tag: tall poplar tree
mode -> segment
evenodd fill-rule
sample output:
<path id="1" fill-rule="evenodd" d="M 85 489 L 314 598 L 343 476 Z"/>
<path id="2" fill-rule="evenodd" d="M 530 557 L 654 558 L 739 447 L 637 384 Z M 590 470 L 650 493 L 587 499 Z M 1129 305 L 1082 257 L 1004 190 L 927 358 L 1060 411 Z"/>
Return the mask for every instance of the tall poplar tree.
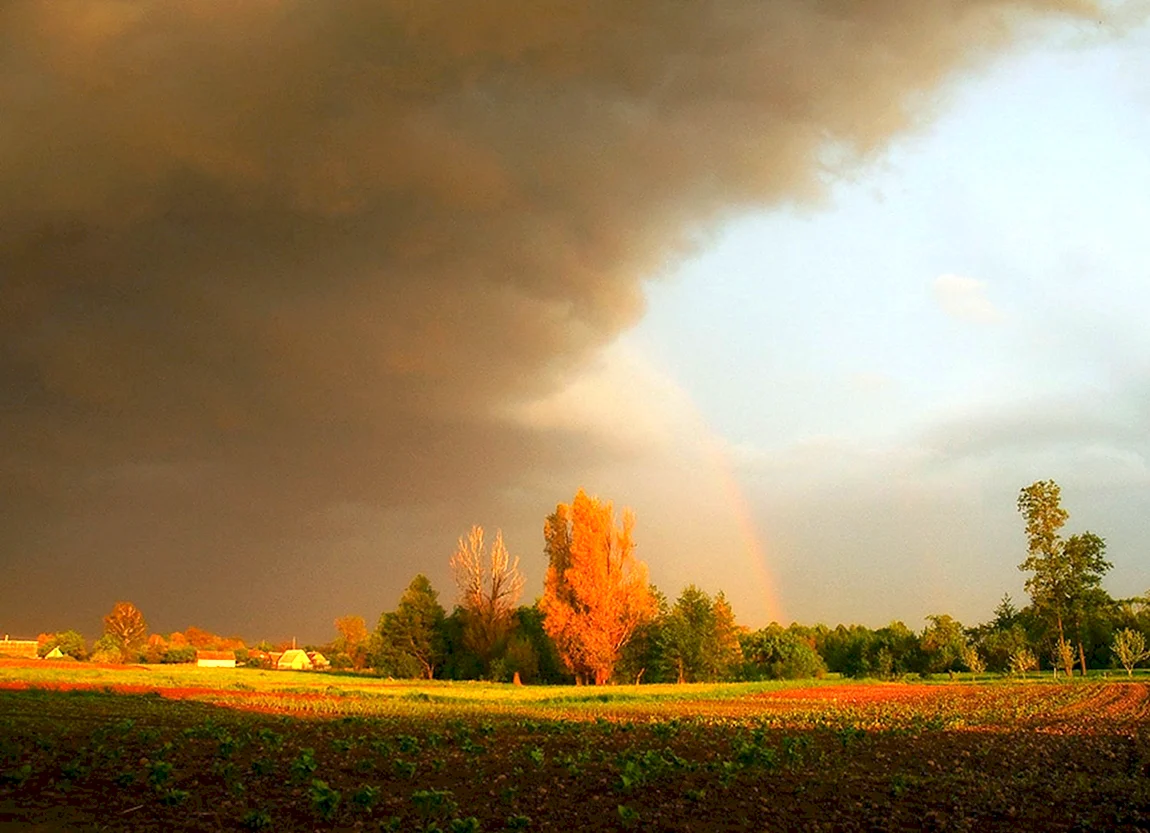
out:
<path id="1" fill-rule="evenodd" d="M 544 525 L 545 551 L 550 561 L 541 602 L 545 630 L 552 637 L 563 661 L 579 681 L 608 682 L 622 650 L 640 625 L 654 615 L 656 604 L 648 585 L 647 567 L 634 556 L 634 514 L 625 510 L 621 525 L 616 525 L 613 504 L 590 497 L 580 488 L 571 504 L 560 504 Z"/>
<path id="2" fill-rule="evenodd" d="M 1086 674 L 1086 661 L 1083 640 L 1083 627 L 1090 612 L 1104 603 L 1108 598 L 1101 586 L 1102 577 L 1113 566 L 1105 560 L 1105 541 L 1099 536 L 1089 531 L 1064 540 L 1059 532 L 1070 515 L 1060 505 L 1060 487 L 1052 480 L 1034 482 L 1020 491 L 1017 506 L 1025 521 L 1029 556 L 1018 566 L 1020 570 L 1032 573 L 1025 586 L 1037 611 L 1053 620 L 1057 627 L 1061 655 L 1074 656 L 1066 650 L 1066 624 L 1073 626 L 1082 673 Z"/>

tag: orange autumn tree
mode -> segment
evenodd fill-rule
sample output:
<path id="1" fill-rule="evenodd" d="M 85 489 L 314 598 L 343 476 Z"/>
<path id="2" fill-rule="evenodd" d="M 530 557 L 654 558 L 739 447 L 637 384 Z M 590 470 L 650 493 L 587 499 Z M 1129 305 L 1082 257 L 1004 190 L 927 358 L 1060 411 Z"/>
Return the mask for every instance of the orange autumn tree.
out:
<path id="1" fill-rule="evenodd" d="M 598 685 L 608 682 L 623 647 L 629 642 L 637 627 L 654 616 L 657 604 L 649 588 L 647 566 L 634 557 L 634 514 L 625 509 L 621 526 L 616 526 L 613 505 L 590 497 L 581 488 L 571 504 L 560 504 L 544 523 L 545 549 L 550 561 L 540 606 L 544 616 L 544 628 L 553 639 L 564 662 L 580 682 L 591 679 Z"/>

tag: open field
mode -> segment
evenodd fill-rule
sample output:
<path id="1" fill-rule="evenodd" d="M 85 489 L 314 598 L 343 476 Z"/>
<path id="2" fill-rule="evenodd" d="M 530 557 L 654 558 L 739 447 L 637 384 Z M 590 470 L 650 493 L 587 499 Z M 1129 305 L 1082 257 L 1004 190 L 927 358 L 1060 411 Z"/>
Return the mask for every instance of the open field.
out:
<path id="1" fill-rule="evenodd" d="M 112 669 L 0 663 L 0 829 L 84 830 L 628 830 L 1150 830 L 1150 687 L 1123 681 L 925 684 L 821 682 L 678 687 L 536 688 L 478 684 L 420 684 L 318 674 L 160 667 Z"/>

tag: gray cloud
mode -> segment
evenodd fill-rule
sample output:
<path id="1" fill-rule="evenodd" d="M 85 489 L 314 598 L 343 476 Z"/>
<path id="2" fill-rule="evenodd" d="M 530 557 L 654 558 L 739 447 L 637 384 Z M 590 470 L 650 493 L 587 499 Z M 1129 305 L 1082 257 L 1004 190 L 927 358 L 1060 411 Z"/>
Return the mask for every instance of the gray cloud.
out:
<path id="1" fill-rule="evenodd" d="M 317 555 L 299 543 L 327 533 L 316 521 L 330 505 L 448 506 L 449 539 L 472 521 L 480 492 L 512 485 L 529 470 L 570 471 L 607 450 L 577 432 L 535 429 L 504 417 L 506 403 L 541 398 L 642 313 L 641 283 L 732 213 L 749 206 L 816 196 L 827 165 L 863 162 L 928 112 L 932 93 L 947 74 L 1002 47 L 1024 20 L 1052 12 L 1096 15 L 1094 4 L 1067 0 L 710 3 L 306 2 L 211 3 L 93 1 L 73 4 L 7 3 L 0 10 L 0 402 L 3 557 L 32 586 L 45 584 L 54 568 L 81 572 L 91 583 L 66 609 L 91 615 L 130 590 L 159 603 L 175 575 L 188 583 L 180 616 L 230 609 L 187 564 L 249 576 Z M 11 593 L 3 600 L 21 625 L 65 610 L 46 593 Z M 306 602 L 307 577 L 287 580 L 299 602 L 290 615 L 267 608 L 271 627 L 298 627 L 328 602 Z M 430 556 L 409 552 L 381 556 L 382 585 L 398 589 Z M 336 585 L 357 580 L 330 555 L 322 567 Z M 232 588 L 221 595 L 233 607 L 247 592 Z"/>

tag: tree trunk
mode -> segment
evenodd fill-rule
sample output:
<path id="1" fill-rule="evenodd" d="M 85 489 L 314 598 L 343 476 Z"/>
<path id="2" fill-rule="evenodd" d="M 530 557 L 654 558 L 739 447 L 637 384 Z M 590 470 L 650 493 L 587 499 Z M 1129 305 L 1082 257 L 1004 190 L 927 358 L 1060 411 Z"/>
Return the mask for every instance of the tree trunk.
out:
<path id="1" fill-rule="evenodd" d="M 1065 638 L 1062 618 L 1060 612 L 1057 616 L 1057 621 L 1059 632 L 1059 660 L 1064 663 L 1064 669 L 1068 678 L 1072 678 L 1073 674 L 1073 656 L 1066 660 L 1067 648 L 1067 644 Z"/>
<path id="2" fill-rule="evenodd" d="M 1083 643 L 1079 637 L 1078 645 L 1080 664 L 1083 678 L 1087 675 L 1087 667 Z"/>

